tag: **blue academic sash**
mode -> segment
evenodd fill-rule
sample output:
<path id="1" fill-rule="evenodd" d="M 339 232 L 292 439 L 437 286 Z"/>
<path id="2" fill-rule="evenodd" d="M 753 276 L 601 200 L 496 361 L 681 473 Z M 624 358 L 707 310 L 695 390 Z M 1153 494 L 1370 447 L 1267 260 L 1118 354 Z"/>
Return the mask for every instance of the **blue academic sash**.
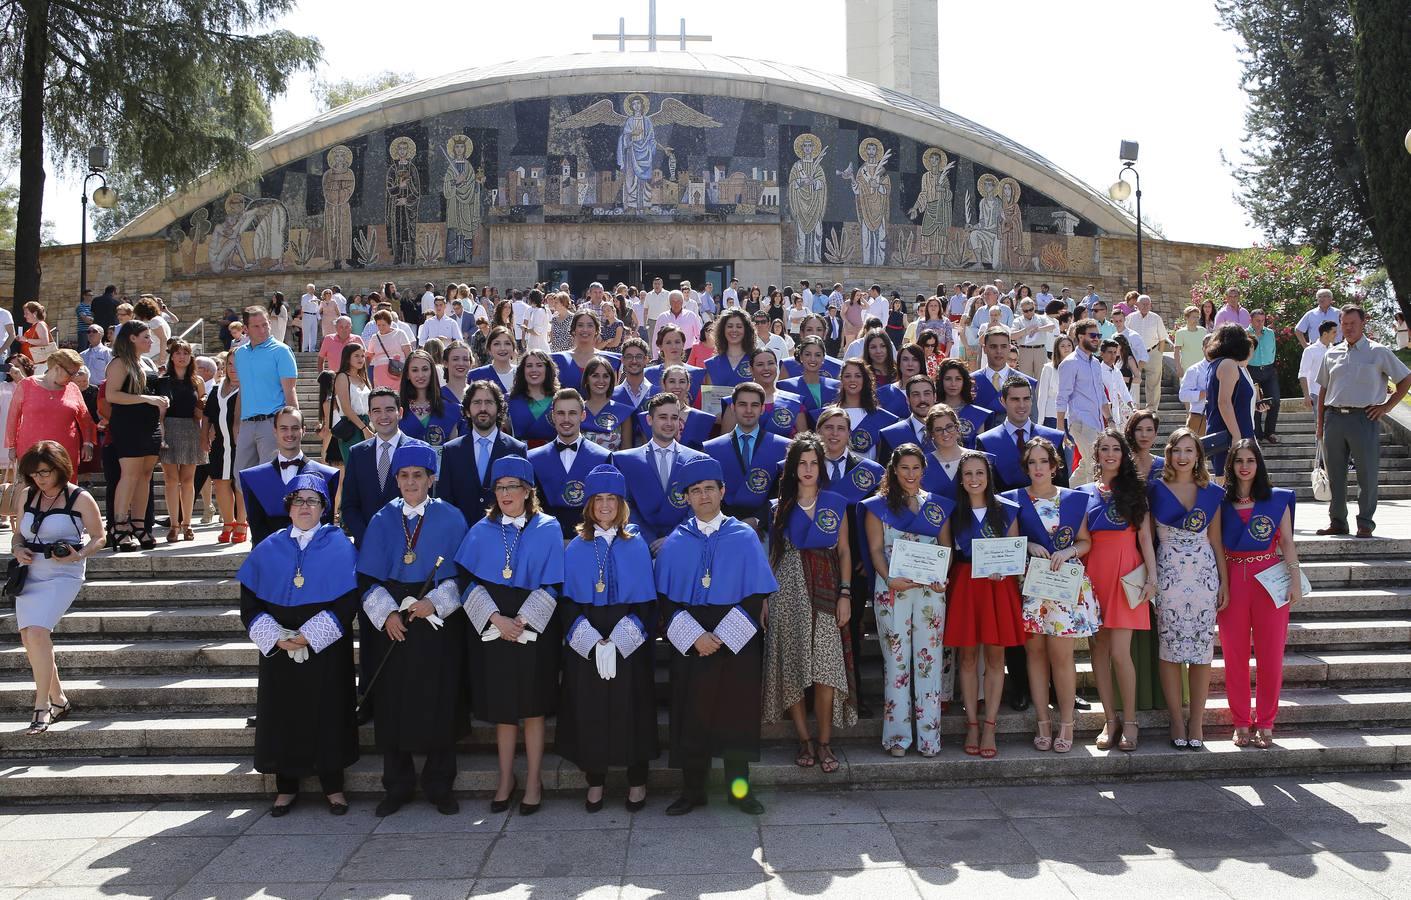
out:
<path id="1" fill-rule="evenodd" d="M 547 407 L 542 415 L 535 417 L 530 408 L 528 399 L 524 397 L 511 397 L 508 402 L 508 410 L 511 434 L 522 441 L 537 440 L 541 441 L 554 439 L 556 433 L 550 420 L 552 404 Z"/>
<path id="2" fill-rule="evenodd" d="M 570 470 L 565 471 L 553 441 L 529 451 L 528 459 L 534 470 L 538 486 L 548 506 L 557 507 L 582 508 L 586 502 L 585 481 L 589 472 L 595 467 L 609 462 L 611 454 L 603 448 L 580 437 L 579 447 Z"/>
<path id="3" fill-rule="evenodd" d="M 879 386 L 876 391 L 877 400 L 880 407 L 886 410 L 898 419 L 908 418 L 911 414 L 908 398 L 900 385 L 893 383 Z"/>
<path id="4" fill-rule="evenodd" d="M 722 355 L 716 355 L 706 360 L 704 368 L 710 378 L 711 384 L 719 386 L 732 386 L 750 380 L 752 376 L 748 356 L 742 358 L 738 364 L 732 367 L 726 357 Z"/>
<path id="5" fill-rule="evenodd" d="M 923 490 L 919 495 L 918 509 L 914 512 L 906 504 L 899 510 L 891 510 L 884 495 L 876 495 L 861 502 L 861 507 L 880 521 L 901 532 L 929 537 L 938 537 L 946 521 L 951 518 L 956 504 L 948 498 L 927 493 Z"/>
<path id="6" fill-rule="evenodd" d="M 685 418 L 681 433 L 676 437 L 679 443 L 696 450 L 702 450 L 705 441 L 709 439 L 716 424 L 716 417 L 706 412 L 688 407 L 684 412 Z M 636 427 L 646 440 L 650 440 L 653 436 L 648 414 L 645 410 L 635 414 Z"/>
<path id="7" fill-rule="evenodd" d="M 822 374 L 833 379 L 837 379 L 841 372 L 843 361 L 826 355 L 822 368 Z M 782 369 L 788 379 L 797 378 L 803 374 L 802 364 L 796 359 L 786 357 L 782 364 Z"/>
<path id="8" fill-rule="evenodd" d="M 810 414 L 819 409 L 831 405 L 838 396 L 840 389 L 840 382 L 830 377 L 821 377 L 819 381 L 819 400 L 815 401 L 811 390 L 801 376 L 777 382 L 777 389 L 799 397 L 805 411 Z"/>
<path id="9" fill-rule="evenodd" d="M 811 517 L 796 505 L 791 512 L 787 528 L 789 541 L 797 549 L 829 549 L 837 546 L 842 523 L 848 512 L 848 504 L 842 495 L 826 490 L 819 490 L 814 513 Z"/>
<path id="10" fill-rule="evenodd" d="M 736 450 L 733 431 L 707 442 L 704 450 L 721 464 L 726 486 L 725 503 L 740 508 L 753 509 L 767 505 L 780 471 L 780 463 L 787 457 L 790 441 L 761 429 L 758 434 L 748 467 L 744 466 L 740 455 Z"/>
<path id="11" fill-rule="evenodd" d="M 701 390 L 707 370 L 702 368 L 680 363 L 687 369 L 690 380 L 690 395 L 692 399 L 692 405 L 699 408 L 701 403 Z M 654 386 L 660 388 L 662 373 L 666 366 L 662 362 L 646 367 L 643 374 L 645 379 Z"/>
<path id="12" fill-rule="evenodd" d="M 1110 498 L 1104 499 L 1095 483 L 1087 483 L 1076 489 L 1088 495 L 1087 523 L 1090 532 L 1105 531 L 1125 531 L 1133 526 L 1118 511 Z"/>
<path id="13" fill-rule="evenodd" d="M 987 520 L 981 528 L 977 523 L 968 501 L 957 510 L 952 528 L 952 534 L 955 552 L 960 561 L 970 562 L 972 543 L 975 538 L 994 538 L 1005 537 L 1019 513 L 1018 504 L 1002 495 L 996 497 L 1002 509 L 1004 516 L 1004 527 L 996 531 Z"/>
<path id="14" fill-rule="evenodd" d="M 582 370 L 577 363 L 571 351 L 563 351 L 550 354 L 558 369 L 560 387 L 570 387 L 581 390 L 582 376 Z M 602 358 L 610 364 L 615 372 L 620 372 L 621 360 L 620 354 L 607 351 L 596 351 L 595 356 Z"/>
<path id="15" fill-rule="evenodd" d="M 1239 552 L 1252 552 L 1269 550 L 1275 542 L 1285 508 L 1290 512 L 1291 521 L 1296 502 L 1295 492 L 1285 489 L 1273 488 L 1269 499 L 1254 503 L 1249 522 L 1245 523 L 1232 503 L 1222 501 L 1222 537 L 1225 550 Z"/>
<path id="16" fill-rule="evenodd" d="M 1148 489 L 1150 512 L 1154 519 L 1161 524 L 1195 533 L 1203 532 L 1210 524 L 1223 499 L 1224 490 L 1212 484 L 1198 488 L 1195 504 L 1191 509 L 1187 510 L 1161 479 L 1152 479 Z"/>
<path id="17" fill-rule="evenodd" d="M 1041 545 L 1051 554 L 1071 547 L 1075 542 L 1081 530 L 1087 511 L 1089 496 L 1081 491 L 1059 487 L 1058 491 L 1059 525 L 1051 533 L 1037 512 L 1034 502 L 1025 488 L 1006 492 L 1001 496 L 1017 504 L 1020 531 L 1031 542 Z"/>
<path id="18" fill-rule="evenodd" d="M 619 431 L 624 423 L 634 415 L 634 411 L 628 404 L 610 400 L 596 414 L 587 409 L 587 416 L 581 427 L 581 431 L 599 434 L 605 434 Z"/>
<path id="19" fill-rule="evenodd" d="M 884 409 L 877 409 L 867 414 L 850 433 L 849 446 L 853 452 L 865 454 L 871 452 L 875 453 L 882 431 L 898 421 L 896 417 Z"/>
<path id="20" fill-rule="evenodd" d="M 957 476 L 954 480 L 946 473 L 944 468 L 934 455 L 934 450 L 926 452 L 924 468 L 921 485 L 924 490 L 959 502 L 959 469 L 957 469 Z M 992 454 L 984 453 L 992 466 L 995 461 Z"/>

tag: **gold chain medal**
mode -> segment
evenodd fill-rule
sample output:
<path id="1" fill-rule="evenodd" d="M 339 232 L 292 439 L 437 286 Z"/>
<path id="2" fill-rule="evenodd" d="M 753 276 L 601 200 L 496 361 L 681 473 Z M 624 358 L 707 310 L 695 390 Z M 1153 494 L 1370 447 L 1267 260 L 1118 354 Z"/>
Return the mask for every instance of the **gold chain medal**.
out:
<path id="1" fill-rule="evenodd" d="M 300 570 L 296 569 L 296 572 L 292 580 L 293 586 L 297 589 L 302 588 L 305 582 L 305 579 Z"/>
<path id="2" fill-rule="evenodd" d="M 702 576 L 701 583 L 703 587 L 709 588 L 711 584 L 711 576 L 709 570 Z"/>
<path id="3" fill-rule="evenodd" d="M 416 531 L 409 533 L 407 529 L 407 517 L 402 515 L 402 526 L 406 547 L 402 560 L 405 565 L 412 565 L 418 556 L 413 549 L 419 541 L 419 537 L 426 520 L 427 516 L 423 514 L 418 517 Z"/>
<path id="4" fill-rule="evenodd" d="M 511 567 L 507 566 L 502 569 L 502 577 L 509 579 L 513 577 L 513 571 Z"/>

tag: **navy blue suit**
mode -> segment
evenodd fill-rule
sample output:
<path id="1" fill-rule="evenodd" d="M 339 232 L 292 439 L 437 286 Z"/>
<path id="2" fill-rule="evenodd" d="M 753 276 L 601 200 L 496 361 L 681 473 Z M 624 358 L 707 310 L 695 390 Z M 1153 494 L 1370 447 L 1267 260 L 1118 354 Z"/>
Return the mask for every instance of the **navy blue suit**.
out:
<path id="1" fill-rule="evenodd" d="M 340 506 L 342 524 L 356 546 L 360 546 L 372 516 L 399 494 L 394 472 L 389 473 L 385 484 L 378 484 L 376 455 L 378 438 L 374 437 L 351 446 L 345 465 L 347 477 Z M 395 447 L 413 439 L 399 432 Z"/>
<path id="2" fill-rule="evenodd" d="M 997 478 L 996 493 L 1028 487 L 1030 483 L 1026 470 L 1020 463 L 1017 439 L 1010 436 L 1002 422 L 995 427 L 978 435 L 975 448 L 991 455 Z M 1061 464 L 1059 471 L 1054 473 L 1053 482 L 1062 487 L 1068 487 L 1069 474 L 1064 451 L 1064 434 L 1058 430 L 1026 422 L 1024 429 L 1025 441 L 1041 436 L 1050 441 L 1058 451 Z"/>
<path id="3" fill-rule="evenodd" d="M 469 525 L 473 525 L 485 516 L 486 510 L 495 503 L 491 484 L 481 484 L 475 457 L 475 445 L 478 437 L 473 429 L 468 433 L 447 443 L 443 449 L 436 489 L 436 496 L 459 508 Z M 510 455 L 527 456 L 526 444 L 503 431 L 498 431 L 492 443 L 490 463 L 487 467 L 487 475 L 494 460 Z"/>
<path id="4" fill-rule="evenodd" d="M 284 506 L 283 499 L 287 491 L 284 481 L 274 462 L 268 462 L 240 471 L 239 478 L 251 532 L 252 546 L 256 546 L 273 533 L 289 526 L 291 520 Z M 296 474 L 318 474 L 323 476 L 327 484 L 330 498 L 336 495 L 341 472 L 337 469 L 304 457 Z M 323 524 L 332 524 L 333 510 L 330 506 L 324 509 L 322 520 Z"/>
<path id="5" fill-rule="evenodd" d="M 649 458 L 648 449 L 659 449 L 653 441 L 642 446 L 614 453 L 611 461 L 625 476 L 632 523 L 638 526 L 644 539 L 651 543 L 667 536 L 690 515 L 690 507 L 681 493 L 668 494 L 661 486 L 659 474 Z M 688 461 L 706 455 L 677 442 L 671 478 Z"/>
<path id="6" fill-rule="evenodd" d="M 747 467 L 734 430 L 706 442 L 703 450 L 721 465 L 725 481 L 725 495 L 722 507 L 726 514 L 739 518 L 755 517 L 762 527 L 766 527 L 769 520 L 770 504 L 791 440 L 760 427 L 756 433 L 756 443 Z"/>

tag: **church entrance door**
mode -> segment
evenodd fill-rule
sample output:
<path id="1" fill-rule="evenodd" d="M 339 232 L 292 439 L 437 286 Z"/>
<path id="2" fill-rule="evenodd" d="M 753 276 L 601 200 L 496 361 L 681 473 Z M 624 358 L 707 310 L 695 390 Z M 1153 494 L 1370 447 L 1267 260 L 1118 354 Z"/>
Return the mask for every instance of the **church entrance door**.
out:
<path id="1" fill-rule="evenodd" d="M 690 281 L 693 289 L 699 291 L 706 282 L 712 284 L 712 292 L 717 299 L 733 277 L 734 261 L 668 260 L 630 260 L 576 261 L 540 261 L 538 278 L 552 289 L 567 281 L 575 297 L 585 295 L 589 284 L 595 281 L 600 282 L 609 293 L 618 282 L 640 286 L 649 290 L 655 278 L 662 277 L 665 290 L 677 289 L 683 280 Z"/>

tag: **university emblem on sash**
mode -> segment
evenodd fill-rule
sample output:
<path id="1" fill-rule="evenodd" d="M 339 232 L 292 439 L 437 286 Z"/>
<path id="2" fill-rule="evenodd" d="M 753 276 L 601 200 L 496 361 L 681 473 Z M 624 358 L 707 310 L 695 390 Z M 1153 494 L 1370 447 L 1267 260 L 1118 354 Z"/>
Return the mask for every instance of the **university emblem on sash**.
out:
<path id="1" fill-rule="evenodd" d="M 818 511 L 815 518 L 815 522 L 820 530 L 829 534 L 836 533 L 840 526 L 840 518 L 834 510 L 825 508 Z"/>
<path id="2" fill-rule="evenodd" d="M 938 505 L 929 501 L 922 505 L 921 511 L 924 518 L 933 526 L 939 526 L 944 522 L 945 516 L 944 510 Z"/>
<path id="3" fill-rule="evenodd" d="M 604 431 L 611 431 L 616 429 L 619 424 L 618 416 L 606 411 L 599 414 L 595 420 L 597 426 Z"/>
<path id="4" fill-rule="evenodd" d="M 736 366 L 735 370 L 738 375 L 744 378 L 750 378 L 752 374 L 750 364 L 748 359 L 744 359 Z"/>
<path id="5" fill-rule="evenodd" d="M 1127 526 L 1128 522 L 1121 514 L 1113 504 L 1108 504 L 1105 509 L 1104 514 L 1107 519 L 1111 524 L 1123 527 Z"/>
<path id="6" fill-rule="evenodd" d="M 974 424 L 964 417 L 958 417 L 958 425 L 960 433 L 963 439 L 968 439 L 973 436 L 975 429 Z"/>
<path id="7" fill-rule="evenodd" d="M 1183 529 L 1192 532 L 1198 532 L 1202 530 L 1206 527 L 1209 518 L 1203 509 L 1194 509 L 1189 512 L 1182 524 Z"/>
<path id="8" fill-rule="evenodd" d="M 1249 532 L 1257 541 L 1269 541 L 1275 533 L 1275 525 L 1271 517 L 1262 514 L 1251 517 L 1248 527 Z"/>
<path id="9" fill-rule="evenodd" d="M 764 494 L 768 492 L 770 481 L 769 473 L 765 469 L 756 467 L 749 470 L 746 477 L 746 486 L 752 493 L 759 494 Z"/>
<path id="10" fill-rule="evenodd" d="M 1055 529 L 1052 538 L 1055 548 L 1060 549 L 1065 549 L 1069 547 L 1074 543 L 1076 534 L 1075 529 L 1071 526 L 1064 525 Z"/>
<path id="11" fill-rule="evenodd" d="M 782 429 L 787 428 L 793 424 L 794 418 L 794 413 L 789 409 L 783 406 L 776 406 L 771 417 L 774 424 Z"/>
<path id="12" fill-rule="evenodd" d="M 849 441 L 850 448 L 857 452 L 863 453 L 871 449 L 873 445 L 873 435 L 864 429 L 860 428 L 851 433 Z"/>
<path id="13" fill-rule="evenodd" d="M 575 507 L 584 505 L 586 499 L 585 492 L 585 486 L 583 482 L 578 480 L 570 480 L 564 484 L 562 493 L 563 499 L 566 505 Z"/>
<path id="14" fill-rule="evenodd" d="M 851 481 L 858 490 L 865 491 L 871 490 L 876 485 L 876 477 L 872 472 L 864 467 L 860 466 L 853 470 L 851 477 Z"/>
<path id="15" fill-rule="evenodd" d="M 445 432 L 443 428 L 437 425 L 433 425 L 428 427 L 426 434 L 426 442 L 434 447 L 440 447 L 445 441 Z"/>
<path id="16" fill-rule="evenodd" d="M 687 501 L 683 492 L 679 490 L 672 490 L 668 492 L 667 498 L 672 506 L 679 509 L 687 507 Z"/>

